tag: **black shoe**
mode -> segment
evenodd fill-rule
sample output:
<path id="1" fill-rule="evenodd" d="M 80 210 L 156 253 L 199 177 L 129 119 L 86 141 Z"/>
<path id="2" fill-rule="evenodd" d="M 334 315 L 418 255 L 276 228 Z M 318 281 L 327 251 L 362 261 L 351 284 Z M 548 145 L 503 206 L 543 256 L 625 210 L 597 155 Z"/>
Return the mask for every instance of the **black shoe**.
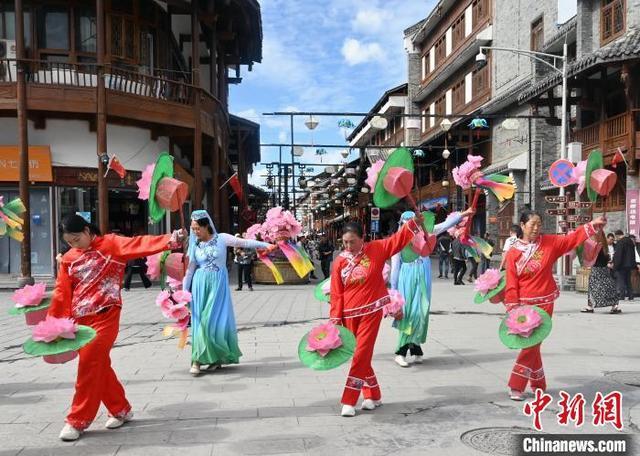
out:
<path id="1" fill-rule="evenodd" d="M 461 285 L 465 285 L 466 283 L 463 281 L 461 281 L 457 284 Z"/>
<path id="2" fill-rule="evenodd" d="M 449 279 L 448 275 L 445 275 L 444 277 L 445 279 Z"/>
<path id="3" fill-rule="evenodd" d="M 437 276 L 437 278 L 444 278 L 442 277 L 444 276 L 441 275 Z"/>
<path id="4" fill-rule="evenodd" d="M 630 301 L 634 301 L 634 298 L 633 297 L 629 297 L 628 300 Z"/>
<path id="5" fill-rule="evenodd" d="M 128 288 L 124 288 L 124 291 L 128 291 L 127 292 L 131 290 Z"/>
<path id="6" fill-rule="evenodd" d="M 251 287 L 249 287 L 249 291 L 253 291 L 255 290 Z"/>
<path id="7" fill-rule="evenodd" d="M 238 289 L 237 287 L 235 291 L 242 291 L 242 288 L 238 287 Z"/>

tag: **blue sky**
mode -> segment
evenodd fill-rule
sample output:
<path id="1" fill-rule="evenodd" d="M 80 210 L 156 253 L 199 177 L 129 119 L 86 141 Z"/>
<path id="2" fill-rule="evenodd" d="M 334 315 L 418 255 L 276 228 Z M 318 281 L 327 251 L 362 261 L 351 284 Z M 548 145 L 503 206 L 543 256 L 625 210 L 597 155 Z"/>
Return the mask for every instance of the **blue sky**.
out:
<path id="1" fill-rule="evenodd" d="M 230 89 L 230 112 L 261 124 L 262 143 L 289 143 L 289 117 L 262 117 L 263 112 L 286 111 L 340 111 L 367 112 L 386 90 L 406 81 L 407 64 L 402 31 L 427 16 L 435 4 L 435 0 L 322 0 L 318 1 L 262 0 L 263 42 L 263 62 L 254 66 L 252 73 L 244 69 L 242 83 Z M 298 116 L 294 129 L 297 143 L 344 144 L 344 135 L 337 126 L 338 118 L 319 118 L 320 124 L 312 135 L 304 125 L 304 118 Z M 277 150 L 262 149 L 262 161 L 277 161 Z M 308 149 L 299 162 L 319 162 L 314 150 Z M 339 162 L 341 158 L 338 150 L 323 157 L 323 162 Z M 265 183 L 257 177 L 261 172 L 259 167 L 251 181 L 255 183 Z M 361 118 L 352 118 L 353 123 L 358 124 Z"/>

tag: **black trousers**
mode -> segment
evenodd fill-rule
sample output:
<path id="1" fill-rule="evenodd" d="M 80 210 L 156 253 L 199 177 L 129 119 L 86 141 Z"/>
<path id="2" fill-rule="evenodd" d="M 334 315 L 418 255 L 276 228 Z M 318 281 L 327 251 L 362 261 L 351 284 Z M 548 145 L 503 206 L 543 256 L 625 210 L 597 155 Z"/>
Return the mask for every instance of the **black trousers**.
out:
<path id="1" fill-rule="evenodd" d="M 627 297 L 632 300 L 634 296 L 631 282 L 631 274 L 633 269 L 627 268 L 623 268 L 615 271 L 617 285 L 619 297 L 623 300 Z"/>
<path id="2" fill-rule="evenodd" d="M 466 261 L 457 259 L 454 258 L 454 269 L 453 273 L 454 277 L 454 284 L 461 283 L 467 268 L 466 267 Z"/>
<path id="3" fill-rule="evenodd" d="M 469 274 L 469 279 L 476 279 L 478 274 L 478 263 L 474 258 L 470 258 L 469 261 L 471 268 Z"/>
<path id="4" fill-rule="evenodd" d="M 132 266 L 134 267 L 128 266 L 126 270 L 123 286 L 124 289 L 129 289 L 131 284 L 132 278 L 134 272 L 138 273 L 142 282 L 143 282 L 145 288 L 149 288 L 152 284 L 150 280 L 146 274 L 146 268 L 138 266 Z"/>
<path id="5" fill-rule="evenodd" d="M 322 260 L 321 263 L 321 268 L 325 279 L 329 277 L 330 276 L 331 266 L 331 260 Z"/>
<path id="6" fill-rule="evenodd" d="M 247 264 L 238 264 L 238 288 L 241 290 L 243 286 L 243 277 L 244 275 L 244 280 L 247 284 L 250 289 L 252 289 L 252 280 L 251 275 L 252 267 L 251 263 Z"/>
<path id="7" fill-rule="evenodd" d="M 409 343 L 410 344 L 406 344 L 399 349 L 396 353 L 396 355 L 406 356 L 409 351 L 413 356 L 423 356 L 423 352 L 420 346 L 420 345 Z"/>

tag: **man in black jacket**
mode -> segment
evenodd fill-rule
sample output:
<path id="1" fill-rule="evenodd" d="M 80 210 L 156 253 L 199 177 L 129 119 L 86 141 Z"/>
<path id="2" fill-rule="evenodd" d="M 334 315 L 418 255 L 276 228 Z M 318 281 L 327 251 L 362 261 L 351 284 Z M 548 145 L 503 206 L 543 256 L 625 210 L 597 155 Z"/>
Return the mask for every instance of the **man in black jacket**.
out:
<path id="1" fill-rule="evenodd" d="M 625 236 L 621 230 L 617 230 L 615 233 L 617 240 L 615 247 L 613 262 L 613 268 L 615 272 L 619 296 L 623 300 L 627 297 L 631 302 L 633 299 L 633 292 L 631 284 L 631 273 L 636 267 L 636 258 L 635 245 L 631 238 Z"/>
<path id="2" fill-rule="evenodd" d="M 318 251 L 319 253 L 321 264 L 321 268 L 325 279 L 329 277 L 331 269 L 331 263 L 333 259 L 334 246 L 330 243 L 327 237 L 324 237 L 321 243 L 320 243 Z"/>

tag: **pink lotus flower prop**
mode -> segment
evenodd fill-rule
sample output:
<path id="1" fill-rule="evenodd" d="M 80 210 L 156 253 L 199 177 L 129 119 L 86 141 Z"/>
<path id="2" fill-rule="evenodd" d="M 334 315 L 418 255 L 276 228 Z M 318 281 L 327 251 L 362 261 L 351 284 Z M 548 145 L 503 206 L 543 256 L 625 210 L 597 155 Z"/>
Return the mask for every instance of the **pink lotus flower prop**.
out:
<path id="1" fill-rule="evenodd" d="M 191 300 L 191 295 L 189 292 L 180 290 L 173 293 L 166 291 L 161 292 L 156 299 L 156 304 L 160 307 L 163 314 L 166 318 L 178 320 L 182 320 L 188 318 L 190 313 L 187 305 Z"/>
<path id="2" fill-rule="evenodd" d="M 572 170 L 572 180 L 573 184 L 577 184 L 578 186 L 577 190 L 578 194 L 582 194 L 584 192 L 586 184 L 585 177 L 587 162 L 587 160 L 583 160 L 578 163 Z"/>
<path id="3" fill-rule="evenodd" d="M 498 269 L 489 269 L 477 278 L 475 282 L 475 290 L 481 294 L 485 295 L 490 291 L 497 287 L 500 282 L 502 278 L 502 275 Z"/>
<path id="4" fill-rule="evenodd" d="M 479 170 L 483 157 L 479 156 L 469 155 L 467 157 L 467 161 L 458 167 L 454 168 L 452 172 L 456 184 L 465 190 L 470 188 L 480 173 Z"/>
<path id="5" fill-rule="evenodd" d="M 334 324 L 328 322 L 313 328 L 310 332 L 307 341 L 307 351 L 315 351 L 323 357 L 327 355 L 332 350 L 342 346 L 342 341 L 340 337 L 340 333 L 338 329 Z"/>
<path id="6" fill-rule="evenodd" d="M 32 331 L 32 340 L 48 343 L 55 341 L 60 338 L 71 339 L 75 339 L 78 327 L 74 320 L 70 318 L 56 318 L 51 316 L 47 316 L 46 319 L 37 324 Z"/>
<path id="7" fill-rule="evenodd" d="M 541 325 L 543 321 L 541 317 L 532 306 L 521 306 L 516 308 L 515 308 L 510 311 L 506 320 L 506 325 L 508 329 L 508 333 L 518 335 L 526 338 L 530 336 L 537 327 Z"/>
<path id="8" fill-rule="evenodd" d="M 169 276 L 167 276 L 167 280 L 166 282 L 169 287 L 173 290 L 175 291 L 183 289 L 182 288 L 182 281 L 180 280 L 175 279 Z"/>
<path id="9" fill-rule="evenodd" d="M 14 306 L 18 308 L 38 306 L 43 300 L 46 288 L 46 283 L 37 283 L 33 285 L 27 285 L 20 289 L 16 290 L 12 296 L 12 300 L 16 303 Z"/>
<path id="10" fill-rule="evenodd" d="M 257 235 L 261 233 L 262 228 L 262 224 L 254 224 L 246 230 L 245 238 L 254 240 L 257 239 Z"/>
<path id="11" fill-rule="evenodd" d="M 257 224 L 250 227 L 247 231 L 245 237 L 249 239 L 256 239 L 256 236 L 259 234 L 263 241 L 272 242 L 293 238 L 298 236 L 302 231 L 302 226 L 290 211 L 284 210 L 278 206 L 271 209 L 267 212 L 265 222 L 260 225 Z"/>
<path id="12" fill-rule="evenodd" d="M 403 297 L 401 293 L 394 289 L 387 289 L 388 293 L 391 300 L 383 309 L 383 313 L 385 317 L 390 316 L 394 317 L 398 315 L 402 312 L 405 302 Z"/>
<path id="13" fill-rule="evenodd" d="M 152 177 L 155 168 L 155 164 L 151 164 L 146 166 L 145 170 L 143 171 L 142 176 L 136 183 L 138 187 L 138 198 L 142 200 L 148 200 L 150 191 Z"/>
<path id="14" fill-rule="evenodd" d="M 147 269 L 147 273 L 148 277 L 152 280 L 156 280 L 160 278 L 161 274 L 160 261 L 161 254 L 153 254 L 155 255 L 148 256 L 146 260 Z"/>
<path id="15" fill-rule="evenodd" d="M 377 180 L 379 174 L 381 170 L 384 165 L 384 160 L 378 160 L 370 167 L 366 169 L 367 175 L 367 179 L 366 177 L 365 184 L 372 190 L 374 190 Z"/>

